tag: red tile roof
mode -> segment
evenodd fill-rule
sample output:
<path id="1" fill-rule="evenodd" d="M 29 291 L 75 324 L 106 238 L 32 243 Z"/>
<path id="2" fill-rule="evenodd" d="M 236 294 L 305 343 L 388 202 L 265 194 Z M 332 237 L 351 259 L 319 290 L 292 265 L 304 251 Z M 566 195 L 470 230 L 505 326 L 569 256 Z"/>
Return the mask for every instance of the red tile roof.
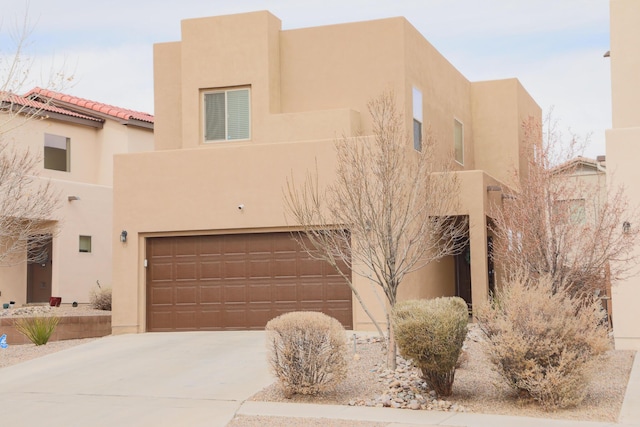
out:
<path id="1" fill-rule="evenodd" d="M 150 114 L 127 109 L 93 101 L 37 87 L 27 93 L 24 97 L 32 97 L 35 95 L 51 99 L 54 104 L 57 101 L 95 111 L 118 119 L 127 120 L 136 120 L 154 124 L 154 116 Z"/>
<path id="2" fill-rule="evenodd" d="M 32 108 L 38 111 L 43 111 L 60 114 L 68 116 L 80 118 L 97 122 L 103 122 L 100 119 L 55 106 L 47 103 L 44 103 L 18 95 L 6 92 L 4 93 L 0 93 L 0 102 L 13 104 L 28 108 Z"/>

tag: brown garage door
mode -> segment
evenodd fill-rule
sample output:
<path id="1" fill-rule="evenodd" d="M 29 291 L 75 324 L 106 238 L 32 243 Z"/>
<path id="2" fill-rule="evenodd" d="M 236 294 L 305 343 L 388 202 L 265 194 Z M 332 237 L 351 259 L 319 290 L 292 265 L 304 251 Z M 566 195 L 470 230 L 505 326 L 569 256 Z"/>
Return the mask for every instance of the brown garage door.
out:
<path id="1" fill-rule="evenodd" d="M 352 302 L 350 289 L 341 276 L 326 263 L 312 259 L 301 249 L 289 233 L 265 233 L 261 234 L 248 234 L 147 238 L 147 331 L 233 330 L 238 329 L 263 329 L 269 320 L 285 312 L 301 310 L 321 311 L 337 319 L 348 329 L 352 329 Z"/>

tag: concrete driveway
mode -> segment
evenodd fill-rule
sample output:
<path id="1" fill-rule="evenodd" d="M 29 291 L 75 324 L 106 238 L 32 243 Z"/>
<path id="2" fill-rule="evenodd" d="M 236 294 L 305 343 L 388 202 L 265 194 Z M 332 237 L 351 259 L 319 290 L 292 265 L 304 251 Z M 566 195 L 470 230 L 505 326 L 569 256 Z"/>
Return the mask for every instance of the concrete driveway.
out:
<path id="1" fill-rule="evenodd" d="M 203 332 L 157 333 L 111 336 L 0 370 L 0 424 L 14 426 L 95 426 L 223 426 L 233 418 L 234 414 L 244 400 L 273 381 L 267 366 L 264 332 L 242 331 L 238 332 Z"/>

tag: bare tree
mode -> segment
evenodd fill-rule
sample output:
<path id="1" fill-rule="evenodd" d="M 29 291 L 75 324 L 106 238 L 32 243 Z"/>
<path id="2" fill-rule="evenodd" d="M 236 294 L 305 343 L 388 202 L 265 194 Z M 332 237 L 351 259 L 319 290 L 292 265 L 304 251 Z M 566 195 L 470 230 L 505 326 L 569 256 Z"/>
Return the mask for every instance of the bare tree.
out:
<path id="1" fill-rule="evenodd" d="M 398 288 L 407 274 L 445 256 L 455 253 L 467 237 L 467 226 L 465 221 L 455 218 L 459 185 L 456 175 L 449 170 L 448 162 L 437 157 L 433 138 L 429 135 L 423 142 L 421 152 L 413 150 L 413 139 L 408 136 L 402 115 L 398 112 L 394 95 L 388 91 L 369 102 L 368 106 L 372 119 L 372 136 L 344 137 L 336 141 L 337 165 L 335 181 L 322 190 L 318 184 L 318 172 L 308 174 L 305 183 L 299 189 L 291 179 L 288 183 L 285 197 L 290 217 L 303 228 L 301 234 L 309 241 L 299 240 L 311 256 L 326 261 L 338 270 L 350 286 L 356 298 L 381 333 L 381 328 L 364 303 L 348 271 L 368 279 L 382 290 L 387 301 L 386 315 L 388 366 L 395 370 L 396 350 L 388 311 L 396 304 Z"/>
<path id="2" fill-rule="evenodd" d="M 632 249 L 638 237 L 638 229 L 624 227 L 625 222 L 637 216 L 630 207 L 622 189 L 600 187 L 599 183 L 591 183 L 579 176 L 580 157 L 575 157 L 584 142 L 572 134 L 569 141 L 564 142 L 556 122 L 549 113 L 544 120 L 544 129 L 541 123 L 530 118 L 523 123 L 527 172 L 523 174 L 513 173 L 513 181 L 518 188 L 515 193 L 503 197 L 502 205 L 494 213 L 493 230 L 497 237 L 494 247 L 494 256 L 508 276 L 512 277 L 523 271 L 534 278 L 548 275 L 553 282 L 554 292 L 563 287 L 573 292 L 590 293 L 606 290 L 607 284 L 626 276 L 635 263 Z"/>
<path id="3" fill-rule="evenodd" d="M 27 99 L 17 94 L 30 79 L 30 73 L 34 62 L 25 52 L 29 35 L 31 31 L 26 13 L 24 19 L 8 31 L 15 44 L 13 52 L 0 51 L 0 264 L 7 265 L 28 261 L 39 261 L 42 256 L 42 247 L 57 231 L 57 223 L 53 218 L 60 204 L 59 194 L 47 179 L 38 176 L 42 167 L 42 154 L 33 152 L 20 143 L 19 128 L 32 120 L 40 120 L 46 118 L 46 110 L 51 107 L 45 103 Z M 72 79 L 61 70 L 55 71 L 51 69 L 44 86 L 51 89 L 60 89 Z"/>

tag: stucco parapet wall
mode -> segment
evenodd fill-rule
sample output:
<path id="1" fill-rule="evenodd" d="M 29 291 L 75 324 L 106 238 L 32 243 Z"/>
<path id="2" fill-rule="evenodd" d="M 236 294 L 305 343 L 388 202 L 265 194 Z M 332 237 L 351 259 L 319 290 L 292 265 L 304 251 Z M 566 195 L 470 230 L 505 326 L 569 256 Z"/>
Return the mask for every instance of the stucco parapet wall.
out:
<path id="1" fill-rule="evenodd" d="M 501 181 L 482 170 L 454 171 L 459 180 L 460 188 L 458 205 L 460 209 L 454 214 L 461 215 L 468 215 L 472 213 L 477 214 L 490 215 L 492 209 L 498 208 L 502 203 L 502 195 L 512 193 L 512 189 Z"/>

